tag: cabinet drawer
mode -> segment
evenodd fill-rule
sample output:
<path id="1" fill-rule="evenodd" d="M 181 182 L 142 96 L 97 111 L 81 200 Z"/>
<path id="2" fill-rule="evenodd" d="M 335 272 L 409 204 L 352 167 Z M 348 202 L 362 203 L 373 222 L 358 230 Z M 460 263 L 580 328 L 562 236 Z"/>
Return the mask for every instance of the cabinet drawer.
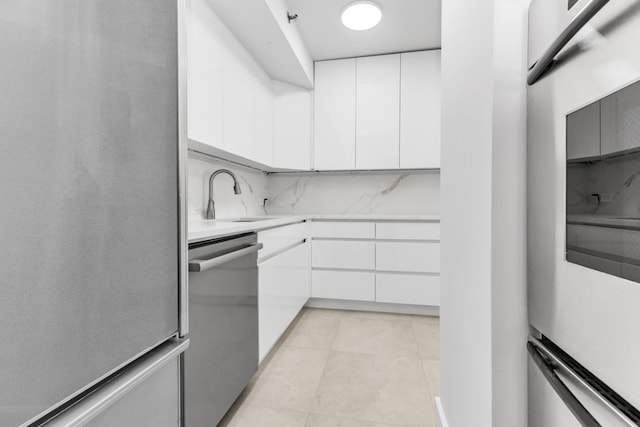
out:
<path id="1" fill-rule="evenodd" d="M 372 270 L 375 268 L 375 243 L 372 241 L 322 241 L 314 240 L 312 248 L 312 267 L 329 268 L 359 269 Z"/>
<path id="2" fill-rule="evenodd" d="M 376 223 L 376 239 L 419 240 L 440 240 L 440 222 L 426 222 L 404 223 L 388 223 Z"/>
<path id="3" fill-rule="evenodd" d="M 404 275 L 378 273 L 376 276 L 376 301 L 379 302 L 420 305 L 436 306 L 440 305 L 440 276 Z"/>
<path id="4" fill-rule="evenodd" d="M 270 255 L 286 247 L 309 237 L 310 233 L 310 226 L 309 222 L 302 222 L 258 232 L 258 242 L 263 244 L 263 248 L 259 251 L 258 256 L 259 259 Z"/>
<path id="5" fill-rule="evenodd" d="M 312 237 L 329 238 L 354 238 L 371 239 L 375 238 L 375 223 L 371 222 L 344 222 L 322 221 L 312 221 Z"/>
<path id="6" fill-rule="evenodd" d="M 374 301 L 375 297 L 375 274 L 367 272 L 329 271 L 314 270 L 312 273 L 312 297 L 321 298 L 341 299 L 367 301 Z"/>
<path id="7" fill-rule="evenodd" d="M 376 269 L 380 271 L 414 272 L 437 273 L 440 271 L 440 244 L 427 242 L 376 242 Z"/>

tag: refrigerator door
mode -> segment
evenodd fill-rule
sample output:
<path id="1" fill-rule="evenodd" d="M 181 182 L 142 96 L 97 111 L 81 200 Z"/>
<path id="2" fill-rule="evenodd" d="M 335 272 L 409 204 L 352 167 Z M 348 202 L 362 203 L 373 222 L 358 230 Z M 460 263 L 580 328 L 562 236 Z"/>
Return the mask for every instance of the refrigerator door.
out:
<path id="1" fill-rule="evenodd" d="M 4 426 L 19 425 L 38 416 L 169 337 L 178 331 L 178 129 L 177 2 L 173 0 L 25 0 L 0 2 L 0 57 L 4 58 L 0 73 L 0 266 L 1 280 L 0 317 L 5 345 L 0 353 L 0 424 Z"/>
<path id="2" fill-rule="evenodd" d="M 180 405 L 180 357 L 189 345 L 189 339 L 172 339 L 152 351 L 110 378 L 95 391 L 48 422 L 42 427 L 75 427 L 84 426 L 101 427 L 124 426 L 149 427 L 176 427 L 180 425 L 181 416 Z"/>
<path id="3" fill-rule="evenodd" d="M 640 388 L 636 379 L 640 377 L 640 342 L 637 338 L 640 321 L 640 284 L 568 262 L 565 256 L 566 196 L 566 115 L 608 95 L 640 78 L 640 50 L 631 47 L 640 37 L 640 7 L 636 0 L 620 0 L 606 5 L 559 55 L 557 64 L 528 90 L 528 189 L 528 293 L 529 319 L 532 326 L 553 341 L 636 407 L 640 409 Z M 540 30 L 534 25 L 530 26 L 530 32 Z"/>

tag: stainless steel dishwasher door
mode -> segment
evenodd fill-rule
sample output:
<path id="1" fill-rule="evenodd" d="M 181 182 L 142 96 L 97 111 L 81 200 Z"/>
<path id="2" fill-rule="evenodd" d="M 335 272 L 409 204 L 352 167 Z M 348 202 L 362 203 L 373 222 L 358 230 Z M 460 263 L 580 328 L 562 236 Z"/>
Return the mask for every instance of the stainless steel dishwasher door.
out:
<path id="1" fill-rule="evenodd" d="M 184 376 L 184 425 L 188 427 L 212 427 L 218 423 L 258 369 L 258 289 L 257 252 L 261 246 L 257 243 L 256 233 L 236 238 L 228 238 L 190 245 L 189 256 L 189 293 L 190 347 L 184 354 L 183 362 Z"/>

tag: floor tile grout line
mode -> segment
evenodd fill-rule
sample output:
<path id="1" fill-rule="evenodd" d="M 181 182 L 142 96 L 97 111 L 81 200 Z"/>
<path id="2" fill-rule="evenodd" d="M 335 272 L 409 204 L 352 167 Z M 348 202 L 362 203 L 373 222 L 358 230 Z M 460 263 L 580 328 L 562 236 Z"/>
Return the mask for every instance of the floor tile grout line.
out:
<path id="1" fill-rule="evenodd" d="M 413 320 L 411 322 L 411 326 L 412 334 L 414 338 L 414 342 L 416 349 L 416 353 L 418 356 L 419 357 L 421 356 L 420 351 L 420 346 L 419 346 L 416 332 Z"/>
<path id="2" fill-rule="evenodd" d="M 330 418 L 334 418 L 342 420 L 351 421 L 356 421 L 361 422 L 372 423 L 385 426 L 394 427 L 403 427 L 403 424 L 397 424 L 378 421 L 374 421 L 360 418 L 353 418 L 335 415 L 320 414 L 314 413 L 309 413 L 309 416 L 313 415 L 314 416 Z"/>
<path id="3" fill-rule="evenodd" d="M 336 331 L 334 335 L 330 346 L 329 347 L 329 354 L 325 363 L 321 377 L 313 397 L 311 406 L 309 409 L 309 413 L 313 413 L 311 412 L 316 400 L 317 400 L 321 385 L 325 376 L 329 359 L 334 351 L 333 346 L 335 342 L 339 329 L 342 324 L 344 312 L 340 317 Z"/>

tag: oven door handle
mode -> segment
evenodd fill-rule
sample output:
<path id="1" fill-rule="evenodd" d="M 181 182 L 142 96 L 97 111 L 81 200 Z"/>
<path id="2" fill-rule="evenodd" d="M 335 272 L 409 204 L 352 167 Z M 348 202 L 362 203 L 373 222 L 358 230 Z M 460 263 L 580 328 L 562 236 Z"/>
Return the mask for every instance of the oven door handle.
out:
<path id="1" fill-rule="evenodd" d="M 210 269 L 244 256 L 257 252 L 264 247 L 262 243 L 258 243 L 227 254 L 205 260 L 196 259 L 189 261 L 189 272 L 203 272 Z"/>
<path id="2" fill-rule="evenodd" d="M 562 381 L 556 374 L 553 365 L 546 361 L 533 343 L 529 340 L 527 347 L 529 353 L 536 364 L 541 371 L 545 378 L 572 413 L 578 420 L 583 427 L 601 427 L 601 425 L 582 404 Z"/>
<path id="3" fill-rule="evenodd" d="M 608 0 L 592 0 L 589 4 L 584 7 L 572 20 L 566 28 L 562 32 L 552 43 L 533 66 L 527 77 L 527 81 L 528 85 L 532 85 L 537 82 L 540 77 L 545 73 L 553 61 L 555 57 L 582 27 L 610 1 Z"/>

